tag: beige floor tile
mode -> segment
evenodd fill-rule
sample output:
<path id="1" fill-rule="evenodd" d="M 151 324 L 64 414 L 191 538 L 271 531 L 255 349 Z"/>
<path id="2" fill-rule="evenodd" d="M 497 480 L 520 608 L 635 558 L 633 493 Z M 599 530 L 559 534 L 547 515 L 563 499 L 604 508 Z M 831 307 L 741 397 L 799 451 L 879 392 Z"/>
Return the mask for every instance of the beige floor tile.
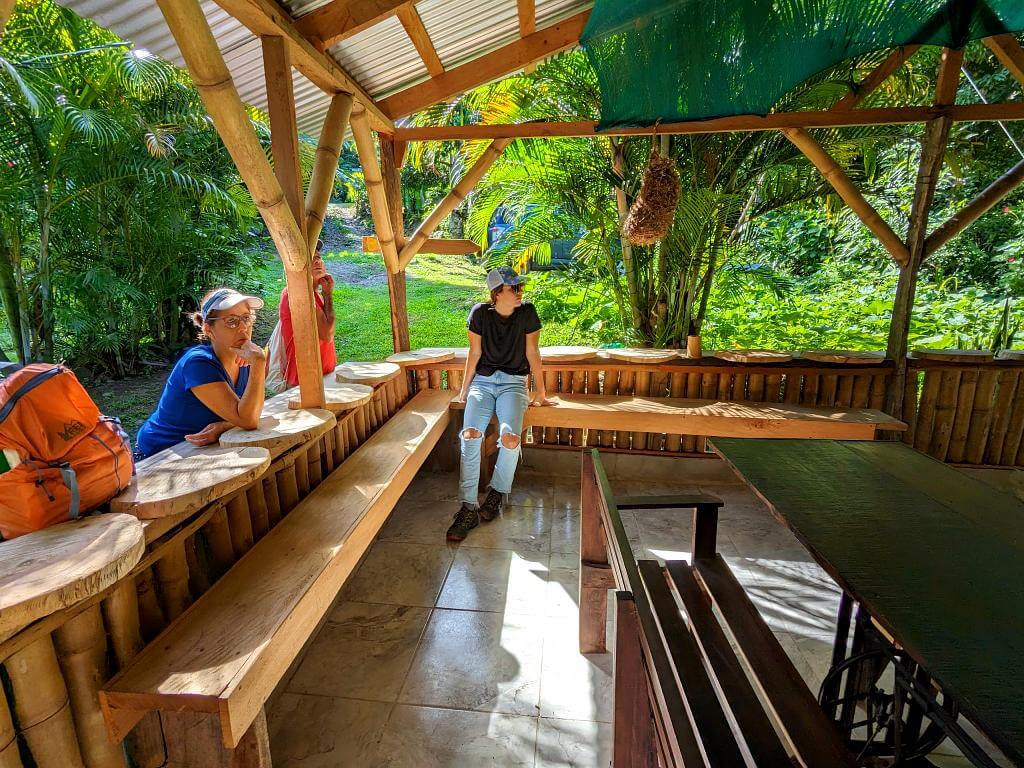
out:
<path id="1" fill-rule="evenodd" d="M 392 706 L 385 703 L 284 693 L 268 713 L 268 721 L 273 764 L 277 768 L 365 768 L 371 763 Z"/>
<path id="2" fill-rule="evenodd" d="M 394 711 L 382 738 L 377 756 L 367 765 L 371 768 L 510 768 L 531 768 L 534 764 L 537 718 L 533 717 L 400 705 Z"/>
<path id="3" fill-rule="evenodd" d="M 541 718 L 537 736 L 536 768 L 610 768 L 612 757 L 612 728 L 611 724 L 588 721 Z"/>
<path id="4" fill-rule="evenodd" d="M 560 617 L 578 617 L 579 565 L 579 555 L 568 553 L 553 553 L 550 560 L 544 605 L 544 615 L 555 618 Z"/>
<path id="5" fill-rule="evenodd" d="M 530 553 L 548 553 L 550 549 L 552 514 L 551 507 L 531 506 L 506 506 L 498 517 L 473 529 L 465 541 L 466 545 L 479 548 L 512 550 L 523 554 Z"/>
<path id="6" fill-rule="evenodd" d="M 459 547 L 437 603 L 439 607 L 453 609 L 490 611 L 537 615 L 543 614 L 548 576 L 548 554 L 519 553 L 501 549 L 485 549 L 463 545 Z"/>
<path id="7" fill-rule="evenodd" d="M 553 499 L 552 488 L 550 479 L 542 476 L 535 475 L 523 478 L 517 477 L 505 503 L 511 507 L 525 507 L 542 508 L 550 510 L 553 506 Z"/>
<path id="8" fill-rule="evenodd" d="M 549 619 L 545 628 L 543 665 L 541 675 L 541 717 L 611 722 L 613 698 L 612 653 L 581 655 L 578 650 L 578 621 L 574 616 L 561 619 Z"/>
<path id="9" fill-rule="evenodd" d="M 378 535 L 378 541 L 398 541 L 436 545 L 445 543 L 445 533 L 459 507 L 456 501 L 431 501 L 405 496 L 398 503 Z"/>
<path id="10" fill-rule="evenodd" d="M 580 513 L 578 509 L 566 507 L 561 508 L 556 505 L 552 518 L 551 539 L 551 552 L 556 553 L 579 553 L 580 524 Z"/>
<path id="11" fill-rule="evenodd" d="M 415 499 L 426 502 L 433 501 L 454 501 L 458 499 L 459 483 L 459 472 L 434 472 L 428 469 L 422 469 L 404 494 L 402 500 Z"/>
<path id="12" fill-rule="evenodd" d="M 436 609 L 433 613 L 399 699 L 403 703 L 515 714 L 536 715 L 541 671 L 542 627 L 547 622 L 545 618 L 496 613 Z"/>
<path id="13" fill-rule="evenodd" d="M 454 556 L 454 549 L 441 544 L 433 545 L 387 541 L 378 541 L 372 547 L 366 558 L 349 580 L 342 594 L 344 600 L 353 601 L 429 607 L 433 606 Z"/>
<path id="14" fill-rule="evenodd" d="M 289 683 L 287 691 L 297 693 L 337 696 L 392 702 L 397 699 L 420 637 L 430 615 L 430 608 L 366 603 L 342 602 L 333 607 L 324 626 L 312 643 L 301 664 Z"/>

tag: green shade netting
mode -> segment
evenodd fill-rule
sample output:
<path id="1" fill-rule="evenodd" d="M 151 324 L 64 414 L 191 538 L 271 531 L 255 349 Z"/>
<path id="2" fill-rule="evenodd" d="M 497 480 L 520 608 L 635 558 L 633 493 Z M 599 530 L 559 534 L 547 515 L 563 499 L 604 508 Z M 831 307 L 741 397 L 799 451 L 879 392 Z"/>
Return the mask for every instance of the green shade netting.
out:
<path id="1" fill-rule="evenodd" d="M 747 114 L 766 115 L 785 94 L 810 77 L 843 60 L 877 50 L 911 44 L 929 44 L 961 49 L 968 41 L 1006 32 L 1024 30 L 1024 0 L 633 0 L 597 0 L 580 41 L 597 73 L 602 96 L 602 118 L 599 129 Z"/>

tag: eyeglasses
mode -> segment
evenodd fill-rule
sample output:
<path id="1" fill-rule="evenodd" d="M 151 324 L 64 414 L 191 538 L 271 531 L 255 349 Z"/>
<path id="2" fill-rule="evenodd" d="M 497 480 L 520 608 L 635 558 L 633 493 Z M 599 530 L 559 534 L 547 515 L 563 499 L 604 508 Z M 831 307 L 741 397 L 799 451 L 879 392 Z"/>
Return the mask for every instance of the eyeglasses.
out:
<path id="1" fill-rule="evenodd" d="M 224 326 L 231 330 L 236 330 L 241 326 L 250 327 L 254 322 L 256 317 L 255 312 L 243 315 L 230 315 L 225 317 L 211 318 L 207 322 L 223 321 Z"/>
<path id="2" fill-rule="evenodd" d="M 523 292 L 524 286 L 521 284 L 514 285 L 508 285 L 507 287 L 514 293 L 519 294 Z"/>

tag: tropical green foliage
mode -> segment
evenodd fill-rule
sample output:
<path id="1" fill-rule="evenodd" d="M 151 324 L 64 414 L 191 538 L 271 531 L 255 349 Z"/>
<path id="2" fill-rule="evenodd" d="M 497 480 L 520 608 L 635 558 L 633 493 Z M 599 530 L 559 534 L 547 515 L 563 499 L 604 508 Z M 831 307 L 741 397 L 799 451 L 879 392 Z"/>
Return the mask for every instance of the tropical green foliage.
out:
<path id="1" fill-rule="evenodd" d="M 208 285 L 229 281 L 244 286 L 253 275 L 255 209 L 187 77 L 177 69 L 143 51 L 133 50 L 104 30 L 47 0 L 22 0 L 0 40 L 0 290 L 13 345 L 3 353 L 23 359 L 65 359 L 120 376 L 137 369 L 149 357 L 163 358 L 184 344 L 182 313 Z"/>

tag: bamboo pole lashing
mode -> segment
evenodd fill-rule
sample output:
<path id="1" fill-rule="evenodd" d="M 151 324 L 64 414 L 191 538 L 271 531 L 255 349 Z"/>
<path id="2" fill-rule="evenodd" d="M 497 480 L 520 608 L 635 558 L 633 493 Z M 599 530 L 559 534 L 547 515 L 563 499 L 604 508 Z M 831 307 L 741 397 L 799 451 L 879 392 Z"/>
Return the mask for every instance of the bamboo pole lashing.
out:
<path id="1" fill-rule="evenodd" d="M 189 572 L 184 538 L 174 542 L 154 564 L 154 569 L 162 600 L 164 612 L 168 622 L 172 621 L 184 612 L 193 601 L 189 589 Z"/>
<path id="2" fill-rule="evenodd" d="M 321 131 L 304 204 L 307 245 L 309 252 L 313 252 L 323 226 L 326 210 L 334 185 L 345 132 L 349 121 L 353 103 L 353 95 L 345 93 L 335 93 L 332 98 Z"/>
<path id="3" fill-rule="evenodd" d="M 361 105 L 355 104 L 351 111 L 350 122 L 364 176 L 364 182 L 367 192 L 376 236 L 388 271 L 394 273 L 400 270 L 398 251 L 384 190 L 381 171 L 376 154 L 367 115 Z"/>
<path id="4" fill-rule="evenodd" d="M 788 128 L 781 131 L 817 168 L 848 206 L 875 235 L 898 264 L 905 265 L 909 260 L 909 253 L 906 245 L 891 227 L 856 187 L 842 168 L 814 138 L 804 128 Z"/>
<path id="5" fill-rule="evenodd" d="M 21 733 L 38 768 L 84 768 L 83 762 L 71 712 L 69 696 L 59 665 L 51 636 L 46 634 L 8 657 L 4 663 L 13 692 L 14 713 Z"/>
<path id="6" fill-rule="evenodd" d="M 107 650 L 107 637 L 99 605 L 94 605 L 66 622 L 54 632 L 54 638 L 58 659 L 67 688 L 81 755 L 86 768 L 126 768 L 121 747 L 109 741 L 97 693 L 109 677 L 106 660 Z"/>
<path id="7" fill-rule="evenodd" d="M 462 178 L 415 230 L 399 253 L 399 268 L 404 269 L 431 235 L 445 218 L 459 205 L 482 178 L 508 145 L 512 139 L 495 139 Z"/>

